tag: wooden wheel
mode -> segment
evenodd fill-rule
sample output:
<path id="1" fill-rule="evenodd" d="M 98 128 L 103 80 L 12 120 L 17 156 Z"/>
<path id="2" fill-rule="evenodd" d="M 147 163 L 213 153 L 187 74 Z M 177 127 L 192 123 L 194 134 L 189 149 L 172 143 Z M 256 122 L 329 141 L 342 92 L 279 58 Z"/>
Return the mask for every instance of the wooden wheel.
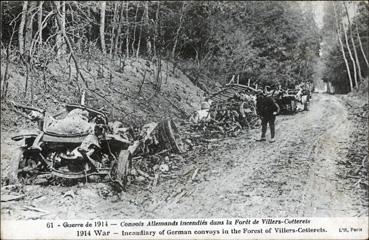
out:
<path id="1" fill-rule="evenodd" d="M 21 147 L 17 147 L 19 148 L 15 149 L 11 162 L 9 166 L 9 170 L 8 175 L 10 185 L 11 184 L 17 183 L 19 180 L 20 175 L 19 173 L 19 169 L 23 169 L 25 166 L 26 162 L 24 156 L 24 149 Z"/>
<path id="2" fill-rule="evenodd" d="M 183 143 L 180 137 L 180 134 L 178 129 L 175 124 L 172 120 L 165 120 L 161 126 L 161 130 L 167 141 L 169 141 L 170 146 L 175 152 L 179 153 L 183 153 L 184 151 Z"/>
<path id="3" fill-rule="evenodd" d="M 121 190 L 125 191 L 128 180 L 129 169 L 130 165 L 131 155 L 129 151 L 127 150 L 122 150 L 119 155 L 116 162 L 113 165 L 111 169 L 110 176 L 113 182 L 117 183 L 121 189 Z"/>

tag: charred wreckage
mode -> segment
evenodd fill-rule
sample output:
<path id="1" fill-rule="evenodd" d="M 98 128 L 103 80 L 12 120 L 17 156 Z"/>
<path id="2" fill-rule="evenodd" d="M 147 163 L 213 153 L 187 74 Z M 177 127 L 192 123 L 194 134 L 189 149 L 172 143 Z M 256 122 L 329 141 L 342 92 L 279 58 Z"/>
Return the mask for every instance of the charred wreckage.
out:
<path id="1" fill-rule="evenodd" d="M 196 136 L 202 139 L 235 136 L 243 129 L 256 128 L 260 123 L 259 118 L 256 113 L 255 94 L 259 91 L 251 87 L 239 84 L 228 84 L 224 88 L 208 97 L 201 105 L 201 110 L 195 111 L 188 120 L 190 124 L 186 124 L 180 135 L 179 131 L 173 120 L 167 119 L 157 123 L 147 123 L 140 129 L 125 127 L 120 121 L 109 122 L 106 112 L 85 106 L 83 94 L 81 104 L 65 104 L 62 112 L 52 115 L 42 109 L 22 105 L 10 102 L 13 110 L 29 119 L 38 123 L 38 128 L 28 131 L 24 131 L 12 137 L 12 140 L 22 142 L 13 155 L 12 164 L 13 169 L 8 177 L 12 181 L 19 181 L 25 183 L 32 183 L 34 179 L 44 175 L 67 179 L 87 179 L 94 176 L 107 177 L 120 190 L 125 190 L 127 185 L 134 176 L 140 175 L 155 182 L 156 178 L 141 170 L 140 165 L 144 165 L 145 169 L 151 171 L 160 168 L 161 171 L 168 171 L 168 165 L 164 164 L 160 159 L 171 154 L 181 154 L 187 149 L 192 149 Z M 307 110 L 307 106 L 310 96 L 300 90 L 296 91 L 279 92 L 273 96 L 283 113 L 289 114 L 297 112 L 297 103 L 303 103 L 303 110 Z"/>
<path id="2" fill-rule="evenodd" d="M 43 175 L 49 175 L 65 179 L 86 179 L 91 176 L 96 175 L 103 177 L 109 176 L 111 182 L 121 190 L 125 190 L 130 174 L 134 171 L 132 159 L 138 156 L 170 151 L 178 153 L 182 151 L 177 127 L 172 120 L 168 119 L 158 123 L 150 123 L 143 126 L 141 131 L 135 130 L 131 127 L 124 127 L 121 122 L 109 122 L 106 113 L 80 104 L 65 104 L 65 111 L 51 116 L 42 109 L 11 103 L 15 111 L 32 120 L 38 122 L 38 129 L 21 132 L 11 138 L 15 141 L 23 141 L 21 146 L 17 148 L 12 161 L 14 168 L 9 178 L 13 180 L 28 183 L 38 176 Z"/>
<path id="3" fill-rule="evenodd" d="M 311 98 L 310 91 L 303 87 L 298 86 L 298 89 L 286 89 L 288 90 L 278 89 L 270 90 L 266 87 L 264 91 L 249 86 L 236 83 L 228 84 L 219 91 L 205 98 L 205 100 L 201 105 L 201 110 L 193 112 L 189 120 L 195 130 L 202 132 L 205 137 L 235 136 L 243 129 L 250 129 L 260 126 L 259 118 L 256 112 L 256 95 L 261 92 L 265 95 L 271 96 L 280 107 L 280 114 L 294 114 L 300 111 L 308 110 L 308 106 Z"/>

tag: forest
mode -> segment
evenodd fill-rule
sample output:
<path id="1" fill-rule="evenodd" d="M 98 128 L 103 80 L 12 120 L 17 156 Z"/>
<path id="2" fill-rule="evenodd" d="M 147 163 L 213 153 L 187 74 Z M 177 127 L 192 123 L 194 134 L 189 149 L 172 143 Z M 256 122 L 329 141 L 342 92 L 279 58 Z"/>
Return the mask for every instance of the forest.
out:
<path id="1" fill-rule="evenodd" d="M 324 14 L 322 31 L 322 57 L 324 64 L 323 80 L 330 83 L 330 87 L 329 92 L 346 93 L 354 91 L 362 91 L 367 92 L 369 68 L 368 60 L 369 44 L 368 26 L 369 20 L 369 6 L 367 2 L 337 2 L 339 3 L 327 2 L 324 7 Z"/>
<path id="2" fill-rule="evenodd" d="M 150 89 L 154 96 L 163 95 L 167 79 L 163 77 L 164 67 L 181 70 L 196 86 L 206 93 L 226 83 L 232 75 L 239 74 L 241 84 L 250 81 L 252 85 L 291 88 L 300 83 L 314 81 L 314 69 L 321 52 L 324 65 L 323 80 L 338 93 L 346 93 L 360 88 L 368 74 L 368 4 L 364 2 L 325 2 L 323 25 L 321 29 L 316 24 L 313 2 L 253 1 L 242 2 L 190 1 L 103 1 L 96 2 L 61 1 L 5 1 L 1 3 L 2 12 L 1 59 L 1 100 L 11 99 L 33 104 L 43 100 L 42 96 L 37 99 L 37 94 L 43 95 L 48 87 L 52 91 L 61 84 L 61 94 L 67 85 L 72 87 L 64 93 L 76 98 L 84 90 L 92 91 L 100 98 L 107 97 L 95 90 L 105 91 L 97 82 L 96 78 L 103 84 L 109 83 L 106 91 L 111 90 L 113 84 L 118 84 L 118 88 L 115 92 L 124 95 L 124 81 L 121 85 L 122 77 L 115 77 L 111 69 L 105 74 L 104 64 L 115 63 L 115 71 L 124 74 L 125 67 L 135 62 L 152 66 L 150 74 L 141 73 L 142 79 L 137 82 L 140 94 L 126 94 L 125 98 L 129 98 L 142 94 L 144 99 L 152 100 L 152 96 L 146 97 L 143 88 L 150 77 L 152 83 Z M 63 73 L 57 73 L 55 69 L 56 64 Z M 348 8 L 356 10 L 349 14 Z M 95 61 L 97 66 L 90 66 Z M 91 74 L 96 67 L 96 74 Z"/>
<path id="3" fill-rule="evenodd" d="M 238 219 L 272 217 L 284 219 L 290 216 L 339 218 L 368 217 L 368 146 L 369 5 L 367 1 L 189 1 L 0 1 L 1 7 L 1 126 L 1 220 L 16 220 L 129 219 L 222 219 Z M 4 230 L 3 239 L 49 238 L 35 234 L 29 236 L 11 235 L 19 232 Z M 319 238 L 342 236 L 334 222 L 326 223 L 336 230 L 320 232 Z M 361 230 L 350 233 L 367 240 L 365 221 L 356 221 Z M 46 234 L 43 230 L 33 228 L 33 233 Z M 237 238 L 249 237 L 245 230 Z M 318 232 L 308 232 L 307 239 Z M 216 235 L 217 240 L 230 235 Z M 5 223 L 10 229 L 16 229 L 9 223 Z"/>

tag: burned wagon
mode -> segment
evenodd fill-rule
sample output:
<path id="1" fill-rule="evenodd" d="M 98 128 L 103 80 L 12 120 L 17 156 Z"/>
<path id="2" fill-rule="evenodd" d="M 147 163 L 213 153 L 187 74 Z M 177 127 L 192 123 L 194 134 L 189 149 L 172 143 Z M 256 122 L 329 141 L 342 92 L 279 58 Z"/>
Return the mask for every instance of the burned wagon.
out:
<path id="1" fill-rule="evenodd" d="M 280 114 L 293 114 L 297 112 L 297 105 L 298 101 L 296 98 L 297 91 L 295 90 L 289 90 L 285 91 L 282 91 L 277 95 L 274 97 L 276 101 L 280 108 Z"/>
<path id="2" fill-rule="evenodd" d="M 65 104 L 65 111 L 53 116 L 40 109 L 13 104 L 15 109 L 20 109 L 27 113 L 30 119 L 38 122 L 40 128 L 18 134 L 11 139 L 15 141 L 22 141 L 22 145 L 18 147 L 12 161 L 12 170 L 9 179 L 29 183 L 38 176 L 47 174 L 65 179 L 86 179 L 91 176 L 96 175 L 103 177 L 108 176 L 112 182 L 122 190 L 125 189 L 132 166 L 132 158 L 136 155 L 149 153 L 153 151 L 159 151 L 164 148 L 178 152 L 182 151 L 178 131 L 173 121 L 165 120 L 157 124 L 151 124 L 149 128 L 144 126 L 136 135 L 132 128 L 124 128 L 120 122 L 108 122 L 107 113 L 79 104 Z"/>

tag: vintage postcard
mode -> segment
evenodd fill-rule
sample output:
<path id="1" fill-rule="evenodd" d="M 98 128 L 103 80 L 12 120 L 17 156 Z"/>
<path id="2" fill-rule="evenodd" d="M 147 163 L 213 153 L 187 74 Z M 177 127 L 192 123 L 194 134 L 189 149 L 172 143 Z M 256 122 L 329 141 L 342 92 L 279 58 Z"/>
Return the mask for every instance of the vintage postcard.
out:
<path id="1" fill-rule="evenodd" d="M 369 5 L 367 1 L 1 1 L 1 239 L 368 239 L 368 143 Z"/>

